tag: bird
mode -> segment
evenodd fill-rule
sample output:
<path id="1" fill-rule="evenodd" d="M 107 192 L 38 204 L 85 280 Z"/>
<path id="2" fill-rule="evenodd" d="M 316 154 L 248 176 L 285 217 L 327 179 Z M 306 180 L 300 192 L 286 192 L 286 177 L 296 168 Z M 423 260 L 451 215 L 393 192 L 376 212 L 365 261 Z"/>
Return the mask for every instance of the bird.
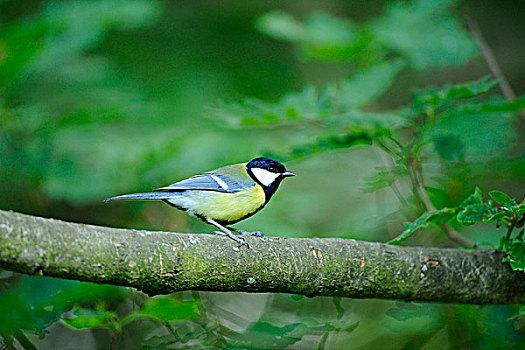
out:
<path id="1" fill-rule="evenodd" d="M 168 186 L 155 189 L 151 192 L 126 194 L 108 198 L 104 202 L 120 200 L 160 200 L 174 207 L 200 219 L 220 230 L 212 233 L 227 235 L 240 245 L 248 245 L 245 240 L 232 233 L 233 231 L 242 235 L 264 236 L 260 231 L 250 232 L 230 227 L 229 226 L 252 216 L 266 206 L 284 178 L 296 176 L 293 172 L 287 171 L 284 165 L 273 159 L 264 157 L 258 157 L 246 163 L 235 164 L 222 167 L 179 181 Z"/>

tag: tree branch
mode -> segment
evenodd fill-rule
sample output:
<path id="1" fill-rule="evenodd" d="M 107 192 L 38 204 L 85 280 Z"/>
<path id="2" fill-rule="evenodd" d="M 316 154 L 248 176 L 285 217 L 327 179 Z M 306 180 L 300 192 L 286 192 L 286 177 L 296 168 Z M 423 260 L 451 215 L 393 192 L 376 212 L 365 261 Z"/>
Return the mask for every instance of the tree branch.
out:
<path id="1" fill-rule="evenodd" d="M 151 294 L 167 293 L 184 290 L 200 290 L 254 292 L 279 292 L 301 294 L 309 296 L 324 295 L 364 298 L 379 298 L 483 304 L 525 303 L 525 273 L 512 271 L 508 265 L 500 263 L 504 254 L 490 250 L 465 250 L 394 246 L 346 239 L 296 239 L 247 237 L 251 248 L 238 247 L 228 238 L 203 234 L 186 234 L 129 230 L 78 224 L 31 216 L 13 212 L 0 211 L 0 267 L 28 274 L 41 274 L 63 278 L 134 287 Z"/>

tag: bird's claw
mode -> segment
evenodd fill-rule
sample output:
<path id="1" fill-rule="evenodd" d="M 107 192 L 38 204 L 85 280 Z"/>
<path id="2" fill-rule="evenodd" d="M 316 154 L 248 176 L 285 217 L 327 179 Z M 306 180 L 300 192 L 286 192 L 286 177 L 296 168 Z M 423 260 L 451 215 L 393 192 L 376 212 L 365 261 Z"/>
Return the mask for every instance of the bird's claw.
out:
<path id="1" fill-rule="evenodd" d="M 241 235 L 245 235 L 257 237 L 264 237 L 264 234 L 260 231 L 254 231 L 252 232 L 246 231 Z"/>
<path id="2" fill-rule="evenodd" d="M 244 236 L 265 237 L 264 236 L 264 234 L 260 231 L 255 231 L 251 232 L 238 229 L 235 229 L 236 232 Z"/>
<path id="3" fill-rule="evenodd" d="M 243 239 L 237 236 L 230 232 L 229 233 L 222 231 L 212 231 L 214 234 L 227 236 L 236 242 L 241 246 L 246 245 L 249 249 L 249 244 Z"/>

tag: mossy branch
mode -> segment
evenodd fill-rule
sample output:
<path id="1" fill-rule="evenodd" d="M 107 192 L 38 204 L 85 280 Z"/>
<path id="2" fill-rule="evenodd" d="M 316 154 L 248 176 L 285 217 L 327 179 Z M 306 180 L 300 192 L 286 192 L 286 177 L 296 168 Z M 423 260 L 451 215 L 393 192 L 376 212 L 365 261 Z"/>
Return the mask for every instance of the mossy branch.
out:
<path id="1" fill-rule="evenodd" d="M 248 238 L 250 248 L 236 246 L 234 242 L 226 237 L 203 234 L 187 234 L 119 229 L 72 223 L 4 211 L 0 211 L 0 267 L 28 274 L 41 274 L 63 278 L 134 287 L 153 295 L 184 290 L 236 291 L 241 292 L 277 292 L 301 294 L 309 296 L 326 295 L 359 298 L 378 298 L 484 304 L 500 304 L 525 303 L 525 273 L 512 271 L 508 265 L 501 263 L 503 253 L 485 249 L 467 250 L 391 246 L 384 244 L 332 238 L 318 239 Z"/>

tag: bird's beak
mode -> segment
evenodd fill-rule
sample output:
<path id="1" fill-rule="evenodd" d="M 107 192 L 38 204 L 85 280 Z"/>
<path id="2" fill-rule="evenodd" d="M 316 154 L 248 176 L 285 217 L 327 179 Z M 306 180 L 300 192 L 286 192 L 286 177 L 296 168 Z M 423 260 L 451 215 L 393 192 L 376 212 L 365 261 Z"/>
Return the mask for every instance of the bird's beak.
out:
<path id="1" fill-rule="evenodd" d="M 291 177 L 296 176 L 296 174 L 292 172 L 288 171 L 285 172 L 281 174 L 283 175 L 281 176 L 286 177 Z"/>

